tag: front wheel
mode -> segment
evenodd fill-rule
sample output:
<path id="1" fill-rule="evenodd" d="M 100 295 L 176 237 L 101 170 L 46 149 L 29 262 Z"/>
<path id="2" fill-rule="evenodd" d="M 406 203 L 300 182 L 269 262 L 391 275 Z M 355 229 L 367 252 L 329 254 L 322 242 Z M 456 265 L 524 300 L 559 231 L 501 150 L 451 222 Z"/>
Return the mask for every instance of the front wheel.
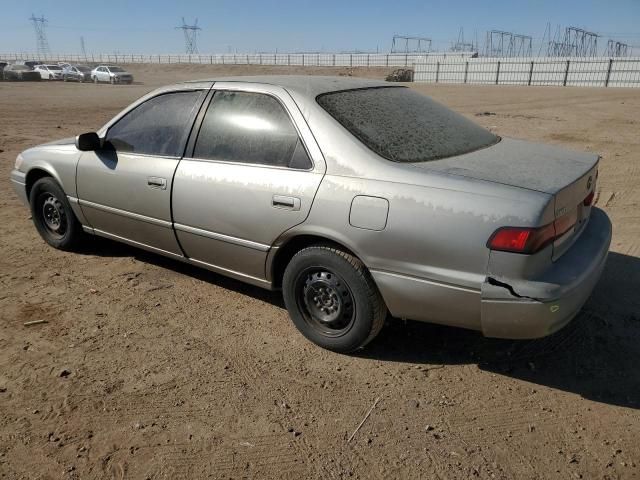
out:
<path id="1" fill-rule="evenodd" d="M 370 274 L 362 262 L 351 254 L 330 246 L 312 246 L 302 250 L 293 257 L 286 268 L 283 279 L 283 292 L 285 303 L 293 322 L 305 337 L 323 348 L 342 353 L 348 353 L 363 347 L 377 336 L 384 324 L 387 312 L 384 302 Z"/>
<path id="2" fill-rule="evenodd" d="M 82 227 L 73 212 L 64 192 L 55 180 L 50 177 L 44 177 L 34 183 L 29 196 L 32 218 L 37 231 L 48 244 L 58 249 L 69 250 L 76 246 L 83 235 Z"/>

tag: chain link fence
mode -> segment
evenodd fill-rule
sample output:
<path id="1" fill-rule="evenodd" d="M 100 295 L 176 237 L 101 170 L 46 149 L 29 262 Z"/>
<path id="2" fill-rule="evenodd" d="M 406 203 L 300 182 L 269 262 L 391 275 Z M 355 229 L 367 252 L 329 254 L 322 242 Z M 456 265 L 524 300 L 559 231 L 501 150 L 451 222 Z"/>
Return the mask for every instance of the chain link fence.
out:
<path id="1" fill-rule="evenodd" d="M 568 58 L 533 57 L 529 58 L 508 58 L 426 59 L 415 64 L 414 81 L 432 83 L 469 84 L 530 85 L 609 87 L 640 87 L 640 58 Z"/>
<path id="2" fill-rule="evenodd" d="M 0 54 L 0 59 L 11 61 L 20 60 L 35 60 L 45 62 L 54 62 L 65 61 L 71 63 L 116 64 L 142 63 L 149 64 L 200 64 L 223 65 L 263 65 L 341 67 L 411 67 L 415 64 L 431 60 L 440 60 L 444 61 L 451 58 L 470 58 L 474 53 L 456 52 L 450 53 L 414 54 L 322 53 L 224 54 L 200 55 L 151 55 L 129 54 L 36 54 L 14 53 Z"/>

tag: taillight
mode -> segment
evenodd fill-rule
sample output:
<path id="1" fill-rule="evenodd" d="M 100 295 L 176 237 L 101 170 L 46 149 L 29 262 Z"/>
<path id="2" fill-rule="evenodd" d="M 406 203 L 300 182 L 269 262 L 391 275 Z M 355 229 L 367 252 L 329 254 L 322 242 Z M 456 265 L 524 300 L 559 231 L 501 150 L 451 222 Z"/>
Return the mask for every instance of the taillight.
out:
<path id="1" fill-rule="evenodd" d="M 533 254 L 541 250 L 569 231 L 575 224 L 577 220 L 576 212 L 572 212 L 556 219 L 554 222 L 541 227 L 532 228 L 528 227 L 503 227 L 496 230 L 487 242 L 487 247 L 493 250 L 525 254 Z"/>
<path id="2" fill-rule="evenodd" d="M 589 206 L 592 204 L 594 197 L 594 191 L 593 191 L 587 195 L 583 201 L 583 205 L 588 207 Z"/>
<path id="3" fill-rule="evenodd" d="M 497 230 L 491 237 L 488 242 L 489 249 L 509 252 L 530 254 L 535 253 L 543 248 L 553 241 L 555 237 L 555 229 L 552 223 L 543 227 L 535 228 L 513 227 L 504 227 Z"/>

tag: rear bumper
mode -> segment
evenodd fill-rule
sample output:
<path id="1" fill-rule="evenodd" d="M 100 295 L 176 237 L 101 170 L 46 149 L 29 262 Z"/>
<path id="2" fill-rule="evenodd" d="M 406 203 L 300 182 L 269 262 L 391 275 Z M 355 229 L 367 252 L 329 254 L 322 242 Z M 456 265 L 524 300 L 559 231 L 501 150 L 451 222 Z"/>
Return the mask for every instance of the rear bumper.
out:
<path id="1" fill-rule="evenodd" d="M 507 278 L 496 278 L 492 281 L 488 279 L 482 286 L 481 297 L 481 329 L 485 336 L 502 338 L 519 339 L 539 338 L 553 333 L 563 327 L 575 317 L 589 297 L 603 270 L 607 258 L 612 232 L 610 220 L 602 210 L 594 208 L 587 226 L 581 236 L 563 256 L 555 262 L 551 268 L 536 280 L 511 280 Z"/>
<path id="2" fill-rule="evenodd" d="M 370 270 L 391 314 L 396 317 L 480 330 L 485 336 L 514 339 L 528 339 L 546 336 L 565 326 L 580 310 L 590 295 L 600 276 L 606 262 L 612 233 L 611 224 L 606 214 L 601 210 L 593 208 L 589 222 L 579 238 L 565 254 L 553 264 L 551 268 L 535 280 L 514 280 L 502 277 L 486 278 L 480 289 L 473 289 L 374 269 Z"/>

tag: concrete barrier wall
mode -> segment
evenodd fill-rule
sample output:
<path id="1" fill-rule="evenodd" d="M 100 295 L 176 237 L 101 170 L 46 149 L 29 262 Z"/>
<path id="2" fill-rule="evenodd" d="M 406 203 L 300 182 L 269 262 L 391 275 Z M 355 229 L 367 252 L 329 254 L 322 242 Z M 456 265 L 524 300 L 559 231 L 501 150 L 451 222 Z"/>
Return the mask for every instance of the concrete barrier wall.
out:
<path id="1" fill-rule="evenodd" d="M 467 58 L 425 59 L 414 64 L 415 73 L 414 82 L 440 83 L 522 85 L 588 86 L 595 87 L 640 87 L 640 58 L 569 58 L 532 57 L 528 58 Z"/>

